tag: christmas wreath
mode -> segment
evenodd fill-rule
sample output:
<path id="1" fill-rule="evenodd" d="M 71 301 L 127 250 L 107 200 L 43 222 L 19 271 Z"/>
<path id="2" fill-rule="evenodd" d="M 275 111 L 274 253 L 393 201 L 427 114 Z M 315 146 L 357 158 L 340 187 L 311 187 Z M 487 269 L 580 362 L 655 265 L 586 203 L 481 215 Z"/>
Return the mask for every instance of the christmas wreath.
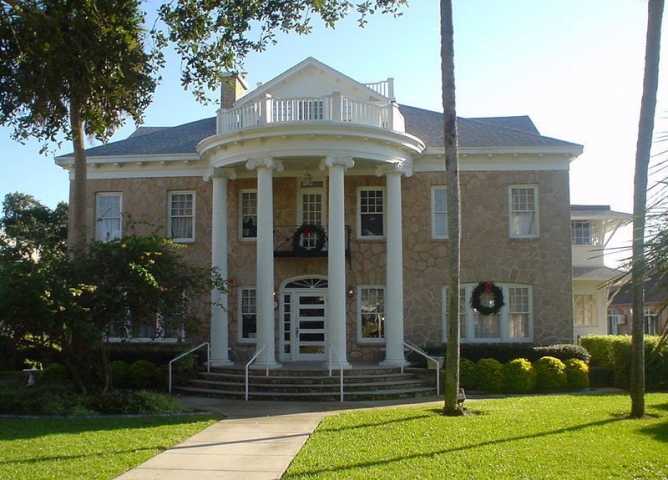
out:
<path id="1" fill-rule="evenodd" d="M 322 226 L 314 224 L 302 224 L 295 232 L 292 238 L 293 251 L 306 254 L 311 253 L 321 252 L 326 244 L 327 238 L 324 228 Z M 311 241 L 311 238 L 315 238 L 315 242 Z"/>
<path id="2" fill-rule="evenodd" d="M 488 315 L 497 314 L 504 305 L 503 293 L 501 288 L 496 286 L 491 282 L 480 282 L 475 288 L 472 293 L 470 300 L 471 307 L 481 314 L 484 315 Z M 491 307 L 489 304 L 485 305 L 481 302 L 481 296 L 484 294 L 493 294 L 493 301 Z"/>

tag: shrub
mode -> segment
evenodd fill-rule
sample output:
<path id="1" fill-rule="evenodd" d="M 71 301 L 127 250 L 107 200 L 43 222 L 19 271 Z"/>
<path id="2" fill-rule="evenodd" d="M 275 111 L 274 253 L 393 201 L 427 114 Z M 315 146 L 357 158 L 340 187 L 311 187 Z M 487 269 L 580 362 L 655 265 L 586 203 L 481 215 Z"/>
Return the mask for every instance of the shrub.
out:
<path id="1" fill-rule="evenodd" d="M 554 357 L 545 356 L 539 359 L 533 364 L 537 374 L 536 385 L 537 389 L 545 391 L 556 391 L 563 390 L 566 386 L 567 382 L 566 373 L 566 367 L 562 361 Z"/>
<path id="2" fill-rule="evenodd" d="M 113 387 L 122 389 L 129 387 L 129 366 L 126 361 L 116 360 L 117 361 L 112 361 L 109 365 L 111 373 L 111 379 Z"/>
<path id="3" fill-rule="evenodd" d="M 141 389 L 152 388 L 155 384 L 155 380 L 157 376 L 157 367 L 154 363 L 144 360 L 138 360 L 131 365 L 128 372 L 129 384 L 132 388 Z"/>
<path id="4" fill-rule="evenodd" d="M 589 369 L 586 363 L 581 360 L 572 358 L 564 361 L 567 380 L 567 388 L 570 390 L 581 390 L 589 387 Z"/>
<path id="5" fill-rule="evenodd" d="M 534 351 L 535 355 L 534 360 L 547 356 L 557 358 L 564 362 L 569 359 L 578 359 L 588 364 L 590 360 L 590 353 L 583 346 L 571 344 L 554 344 L 556 345 L 534 347 Z"/>
<path id="6" fill-rule="evenodd" d="M 661 343 L 661 336 L 657 335 L 645 336 L 645 359 L 646 389 L 652 391 L 664 391 L 668 390 L 668 343 L 665 342 Z"/>
<path id="7" fill-rule="evenodd" d="M 52 363 L 42 370 L 39 375 L 38 380 L 40 384 L 49 385 L 67 385 L 71 384 L 71 377 L 67 368 L 63 365 L 59 363 Z"/>
<path id="8" fill-rule="evenodd" d="M 497 393 L 502 391 L 503 385 L 503 365 L 497 360 L 490 358 L 485 358 L 479 360 L 476 364 L 479 382 L 478 383 L 478 388 L 489 393 Z"/>
<path id="9" fill-rule="evenodd" d="M 526 359 L 515 359 L 503 365 L 504 391 L 510 393 L 529 393 L 533 391 L 536 385 L 536 372 L 530 361 Z"/>
<path id="10" fill-rule="evenodd" d="M 475 363 L 468 359 L 462 358 L 460 361 L 460 387 L 466 389 L 477 389 L 479 380 L 477 367 Z"/>

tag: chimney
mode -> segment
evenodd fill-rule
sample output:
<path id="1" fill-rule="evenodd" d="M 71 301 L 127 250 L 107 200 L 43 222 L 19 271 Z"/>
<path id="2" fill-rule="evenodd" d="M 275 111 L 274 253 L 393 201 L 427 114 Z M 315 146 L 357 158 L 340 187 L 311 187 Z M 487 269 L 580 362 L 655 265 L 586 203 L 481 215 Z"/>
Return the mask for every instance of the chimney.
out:
<path id="1" fill-rule="evenodd" d="M 235 102 L 241 98 L 247 91 L 248 87 L 245 81 L 239 73 L 226 72 L 223 75 L 223 79 L 221 85 L 221 96 L 220 107 L 224 110 L 229 110 L 233 108 Z"/>

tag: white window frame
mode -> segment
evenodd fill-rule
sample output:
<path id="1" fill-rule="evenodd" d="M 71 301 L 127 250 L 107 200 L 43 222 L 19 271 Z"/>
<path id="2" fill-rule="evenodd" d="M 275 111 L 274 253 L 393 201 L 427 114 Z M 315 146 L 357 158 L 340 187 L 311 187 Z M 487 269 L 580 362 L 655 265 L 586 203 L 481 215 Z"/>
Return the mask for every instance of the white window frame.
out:
<path id="1" fill-rule="evenodd" d="M 258 194 L 257 189 L 242 189 L 239 193 L 239 241 L 257 241 L 257 208 Z M 244 222 L 247 217 L 254 218 L 255 222 L 255 236 L 244 236 Z M 244 212 L 245 205 L 244 200 L 244 195 L 255 195 L 255 213 L 251 214 Z"/>
<path id="2" fill-rule="evenodd" d="M 596 327 L 599 325 L 597 303 L 597 295 L 593 293 L 579 293 L 573 295 L 573 323 L 575 327 Z"/>
<path id="3" fill-rule="evenodd" d="M 108 242 L 122 237 L 123 225 L 122 219 L 123 213 L 123 195 L 119 192 L 101 192 L 96 194 L 95 209 L 95 217 L 96 221 L 95 230 L 95 239 L 102 242 Z M 109 211 L 107 208 L 105 212 L 102 213 L 101 198 L 117 197 L 119 200 L 119 208 L 118 215 L 106 215 Z M 103 230 L 103 225 L 106 220 L 117 220 L 118 224 L 118 229 L 107 230 Z"/>
<path id="4" fill-rule="evenodd" d="M 460 334 L 462 343 L 529 343 L 533 341 L 533 291 L 532 286 L 527 284 L 495 283 L 502 291 L 505 305 L 500 310 L 498 314 L 490 317 L 496 317 L 499 323 L 499 337 L 475 337 L 475 330 L 478 313 L 470 306 L 470 299 L 473 291 L 478 283 L 460 285 Z M 527 337 L 511 337 L 511 322 L 514 315 L 527 315 Z M 526 310 L 511 311 L 512 307 L 510 297 L 512 288 L 526 290 Z M 447 342 L 447 308 L 448 290 L 447 286 L 442 286 L 442 336 L 443 342 Z"/>
<path id="5" fill-rule="evenodd" d="M 238 288 L 238 331 L 237 338 L 239 343 L 246 343 L 253 344 L 257 342 L 257 289 L 253 286 L 244 286 Z M 256 328 L 255 337 L 244 337 L 243 332 L 243 325 L 244 315 L 252 315 L 254 312 L 256 319 Z M 250 292 L 254 292 L 255 305 L 254 306 L 255 312 L 249 311 L 246 310 L 247 306 L 244 301 Z"/>
<path id="6" fill-rule="evenodd" d="M 356 221 L 357 225 L 357 240 L 378 240 L 386 238 L 387 221 L 386 216 L 386 208 L 387 204 L 385 188 L 380 186 L 371 186 L 367 187 L 358 187 L 357 192 L 357 217 Z M 368 191 L 381 192 L 382 204 L 382 210 L 380 213 L 382 220 L 382 227 L 383 231 L 382 235 L 364 235 L 362 231 L 362 219 L 364 215 L 376 214 L 379 212 L 367 213 L 369 212 L 362 213 L 362 192 L 370 192 Z"/>
<path id="7" fill-rule="evenodd" d="M 193 191 L 170 191 L 168 194 L 168 235 L 174 242 L 183 243 L 195 242 L 196 209 L 196 193 Z M 173 209 L 173 205 L 174 197 L 178 195 L 189 195 L 191 198 L 191 210 L 190 214 L 183 213 L 175 215 Z M 190 227 L 192 234 L 188 237 L 173 236 L 173 223 L 175 218 L 186 219 L 190 219 Z"/>
<path id="8" fill-rule="evenodd" d="M 357 331 L 357 340 L 359 343 L 370 344 L 385 344 L 385 318 L 386 314 L 385 309 L 386 304 L 385 300 L 386 294 L 386 290 L 384 285 L 362 285 L 357 287 L 356 317 Z M 363 327 L 362 323 L 363 319 L 362 306 L 363 296 L 363 292 L 369 290 L 376 290 L 381 291 L 383 296 L 382 311 L 374 313 L 377 315 L 381 315 L 381 320 L 382 326 L 380 338 L 364 337 L 363 332 Z"/>
<path id="9" fill-rule="evenodd" d="M 644 307 L 643 312 L 643 328 L 644 334 L 649 335 L 656 335 L 658 332 L 659 310 L 653 306 Z"/>
<path id="10" fill-rule="evenodd" d="M 540 232 L 539 215 L 540 217 L 538 185 L 511 185 L 508 189 L 509 226 L 509 234 L 510 238 L 539 238 Z M 516 209 L 514 200 L 516 190 L 529 190 L 533 192 L 534 209 L 522 208 Z M 519 216 L 525 214 L 533 214 L 532 227 L 528 233 L 517 233 L 515 230 L 516 221 L 521 221 Z"/>
<path id="11" fill-rule="evenodd" d="M 444 186 L 433 186 L 431 190 L 431 213 L 432 235 L 432 239 L 448 239 L 448 222 L 447 199 L 447 188 Z M 437 221 L 438 218 L 444 219 L 444 232 L 436 230 L 439 224 Z M 443 195 L 442 201 L 442 207 L 437 203 L 437 195 Z"/>
<path id="12" fill-rule="evenodd" d="M 571 220 L 571 244 L 575 246 L 595 246 L 599 244 L 599 239 L 597 233 L 597 227 L 596 222 L 589 220 Z M 587 231 L 589 235 L 582 234 Z M 576 229 L 576 223 L 580 227 Z"/>

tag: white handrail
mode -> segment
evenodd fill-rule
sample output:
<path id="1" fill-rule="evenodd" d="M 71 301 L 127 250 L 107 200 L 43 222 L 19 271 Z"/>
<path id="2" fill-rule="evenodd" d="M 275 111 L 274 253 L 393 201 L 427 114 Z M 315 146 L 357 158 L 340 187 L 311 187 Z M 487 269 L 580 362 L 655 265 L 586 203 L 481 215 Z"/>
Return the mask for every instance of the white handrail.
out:
<path id="1" fill-rule="evenodd" d="M 205 342 L 195 347 L 194 347 L 171 360 L 168 365 L 168 392 L 171 393 L 172 391 L 172 364 L 176 361 L 193 352 L 199 349 L 204 346 L 208 347 L 207 348 L 207 372 L 210 372 L 210 346 L 208 342 Z"/>
<path id="2" fill-rule="evenodd" d="M 402 342 L 404 346 L 417 353 L 429 360 L 435 362 L 436 366 L 436 385 L 437 395 L 440 395 L 440 362 L 433 357 L 428 355 L 418 347 L 410 344 L 406 342 Z M 401 368 L 403 374 L 403 364 Z"/>
<path id="3" fill-rule="evenodd" d="M 250 360 L 245 366 L 245 400 L 248 401 L 249 397 L 249 368 L 250 366 L 264 350 L 268 346 L 265 343 L 254 355 Z M 266 365 L 266 375 L 268 378 L 269 372 L 269 363 L 267 360 Z"/>
<path id="4" fill-rule="evenodd" d="M 332 352 L 335 357 L 335 359 L 339 366 L 340 382 L 340 401 L 343 402 L 344 400 L 343 376 L 343 368 L 342 363 L 338 355 L 334 349 L 333 349 L 331 344 L 328 344 L 329 366 L 328 364 L 329 370 L 329 376 L 332 377 Z"/>

